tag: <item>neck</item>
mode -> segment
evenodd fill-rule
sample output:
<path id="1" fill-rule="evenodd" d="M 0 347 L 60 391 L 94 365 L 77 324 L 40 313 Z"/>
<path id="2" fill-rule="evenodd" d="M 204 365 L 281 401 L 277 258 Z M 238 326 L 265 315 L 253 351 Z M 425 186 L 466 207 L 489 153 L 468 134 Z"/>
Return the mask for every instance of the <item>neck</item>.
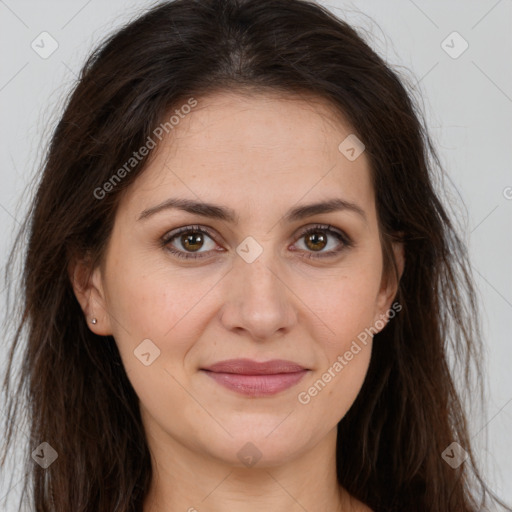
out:
<path id="1" fill-rule="evenodd" d="M 152 456 L 153 477 L 150 490 L 143 508 L 143 512 L 167 512 L 172 509 L 190 512 L 223 512 L 230 509 L 239 512 L 254 512 L 264 510 L 268 512 L 301 512 L 305 510 L 347 512 L 353 511 L 348 493 L 341 488 L 337 482 L 335 450 L 337 432 L 335 428 L 309 451 L 289 458 L 281 464 L 268 467 L 256 465 L 250 468 L 236 466 L 184 446 L 161 431 L 148 432 L 148 442 Z"/>

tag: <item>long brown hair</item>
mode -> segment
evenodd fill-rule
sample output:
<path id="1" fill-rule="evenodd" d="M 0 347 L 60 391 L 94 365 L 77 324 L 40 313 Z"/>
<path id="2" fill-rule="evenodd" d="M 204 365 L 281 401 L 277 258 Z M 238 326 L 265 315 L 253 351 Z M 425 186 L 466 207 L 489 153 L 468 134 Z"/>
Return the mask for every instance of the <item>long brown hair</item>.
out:
<path id="1" fill-rule="evenodd" d="M 10 290 L 14 282 L 17 255 L 28 231 L 20 284 L 20 312 L 11 303 L 10 316 L 15 325 L 4 390 L 10 403 L 6 411 L 7 440 L 12 440 L 26 401 L 31 450 L 47 441 L 59 456 L 46 470 L 28 458 L 26 488 L 32 488 L 35 510 L 62 512 L 140 512 L 152 477 L 150 457 L 136 395 L 125 372 L 114 338 L 92 334 L 74 294 L 67 269 L 75 256 L 87 257 L 93 267 L 103 257 L 122 193 L 145 168 L 149 157 L 145 156 L 99 199 L 97 192 L 185 98 L 196 97 L 219 90 L 272 91 L 325 98 L 343 114 L 365 146 L 371 166 L 386 273 L 396 271 L 390 244 L 394 240 L 404 241 L 406 263 L 396 297 L 403 309 L 376 337 L 367 378 L 353 406 L 338 425 L 337 463 L 339 484 L 376 511 L 465 512 L 480 510 L 492 495 L 481 478 L 471 446 L 462 399 L 456 388 L 449 357 L 460 368 L 469 390 L 479 381 L 481 352 L 477 302 L 466 249 L 434 186 L 440 166 L 412 94 L 391 68 L 364 42 L 354 29 L 321 6 L 305 0 L 178 0 L 159 4 L 106 39 L 87 60 L 52 137 L 44 162 L 36 195 L 8 260 Z M 455 441 L 468 453 L 467 461 L 453 469 L 441 455 Z M 17 376 L 13 359 L 21 348 L 22 365 Z"/>

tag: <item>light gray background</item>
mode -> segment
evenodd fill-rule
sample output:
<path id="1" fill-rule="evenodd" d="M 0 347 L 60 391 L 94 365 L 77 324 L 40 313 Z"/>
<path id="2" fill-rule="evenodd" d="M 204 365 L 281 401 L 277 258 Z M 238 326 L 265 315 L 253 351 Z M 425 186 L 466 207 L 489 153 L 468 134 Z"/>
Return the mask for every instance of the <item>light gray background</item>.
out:
<path id="1" fill-rule="evenodd" d="M 512 382 L 511 361 L 512 273 L 511 269 L 512 231 L 512 57 L 512 0 L 453 1 L 373 0 L 348 2 L 332 0 L 323 4 L 364 31 L 371 45 L 412 83 L 423 97 L 429 127 L 450 178 L 467 207 L 466 232 L 462 233 L 469 246 L 477 286 L 481 294 L 488 387 L 486 416 L 472 418 L 472 435 L 491 487 L 502 497 L 512 503 Z M 94 0 L 41 1 L 33 0 L 0 0 L 0 40 L 2 51 L 0 74 L 0 227 L 0 262 L 3 269 L 14 232 L 23 216 L 26 184 L 34 172 L 62 107 L 65 95 L 73 85 L 86 56 L 104 35 L 137 15 L 140 9 L 150 5 L 148 1 Z M 4 472 L 0 481 L 0 510 L 13 510 L 19 487 L 19 472 Z M 30 46 L 43 31 L 49 32 L 60 46 L 48 59 L 42 59 Z M 443 50 L 441 43 L 455 30 L 470 44 L 463 54 L 454 59 Z M 447 42 L 456 51 L 461 48 L 461 41 L 450 37 Z M 4 359 L 6 341 L 2 338 L 0 361 Z M 21 449 L 19 459 L 27 455 Z M 2 317 L 4 311 L 2 290 Z"/>

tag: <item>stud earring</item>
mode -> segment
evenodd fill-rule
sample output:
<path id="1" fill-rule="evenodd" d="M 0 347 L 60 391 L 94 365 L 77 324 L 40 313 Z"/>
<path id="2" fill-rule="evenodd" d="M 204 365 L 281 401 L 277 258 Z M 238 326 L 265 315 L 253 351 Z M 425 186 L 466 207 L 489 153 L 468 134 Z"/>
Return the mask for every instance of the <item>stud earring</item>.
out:
<path id="1" fill-rule="evenodd" d="M 92 324 L 97 324 L 97 320 L 96 318 L 92 318 L 91 321 Z"/>

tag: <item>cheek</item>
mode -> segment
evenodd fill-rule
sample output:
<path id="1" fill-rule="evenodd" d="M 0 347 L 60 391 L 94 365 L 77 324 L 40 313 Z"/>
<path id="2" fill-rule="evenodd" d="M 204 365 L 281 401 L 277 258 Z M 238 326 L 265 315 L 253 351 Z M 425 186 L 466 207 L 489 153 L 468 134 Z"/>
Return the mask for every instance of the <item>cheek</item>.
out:
<path id="1" fill-rule="evenodd" d="M 318 398 L 322 403 L 321 407 L 332 418 L 330 423 L 337 423 L 343 418 L 354 402 L 363 384 L 369 365 L 371 353 L 371 341 L 366 344 L 355 341 L 349 345 L 348 350 L 337 355 L 336 358 L 326 371 L 321 374 L 314 384 L 314 390 L 319 389 L 318 394 Z"/>
<path id="2" fill-rule="evenodd" d="M 132 261 L 126 256 L 117 266 L 113 267 L 108 279 L 107 300 L 113 334 L 127 372 L 134 381 L 134 386 L 139 385 L 143 388 L 154 379 L 155 375 L 149 375 L 146 368 L 137 356 L 150 352 L 149 360 L 154 360 L 149 367 L 153 370 L 160 368 L 163 372 L 164 361 L 172 361 L 173 368 L 183 368 L 186 355 L 200 336 L 205 324 L 210 320 L 209 311 L 205 310 L 212 295 L 212 290 L 219 279 L 220 275 L 205 268 L 185 271 L 167 266 L 153 265 L 149 271 L 150 264 L 134 257 Z"/>
<path id="3" fill-rule="evenodd" d="M 322 417 L 326 425 L 334 425 L 342 419 L 354 402 L 363 384 L 370 362 L 372 347 L 372 338 L 367 327 L 361 327 L 366 323 L 362 320 L 360 311 L 354 311 L 353 318 L 348 314 L 339 317 L 335 326 L 337 334 L 323 344 L 323 362 L 314 373 L 306 384 L 301 387 L 297 395 L 297 399 L 300 404 L 308 409 L 309 417 Z"/>
<path id="4" fill-rule="evenodd" d="M 188 385 L 184 362 L 188 353 L 200 335 L 201 327 L 205 320 L 205 315 L 199 316 L 200 308 L 199 300 L 213 284 L 212 280 L 194 280 L 194 286 L 190 286 L 190 280 L 171 272 L 164 273 L 158 271 L 142 273 L 135 268 L 118 268 L 109 288 L 110 297 L 109 310 L 112 320 L 112 330 L 127 375 L 138 397 L 145 408 L 158 415 L 162 407 L 162 399 L 169 399 L 174 411 L 177 407 L 184 415 L 187 409 L 194 405 L 184 390 Z M 162 419 L 169 421 L 168 412 L 162 412 Z"/>
<path id="5" fill-rule="evenodd" d="M 322 354 L 321 363 L 307 385 L 301 387 L 298 402 L 310 408 L 311 414 L 323 414 L 333 422 L 339 421 L 346 413 L 356 398 L 363 383 L 367 372 L 371 355 L 376 299 L 380 282 L 380 270 L 379 261 L 361 261 L 357 264 L 347 268 L 321 283 L 309 297 L 308 304 L 321 321 L 314 337 L 319 344 Z"/>
<path id="6" fill-rule="evenodd" d="M 187 316 L 215 284 L 219 277 L 215 271 L 205 269 L 182 269 L 175 266 L 149 261 L 143 258 L 126 256 L 110 274 L 108 281 L 108 296 L 109 312 L 134 336 L 146 336 L 150 334 L 159 339 L 163 338 L 181 322 L 186 321 Z M 119 329 L 114 324 L 112 329 Z"/>
<path id="7" fill-rule="evenodd" d="M 352 340 L 373 325 L 381 276 L 379 262 L 364 262 L 343 267 L 343 268 L 327 277 L 323 276 L 321 280 L 316 280 L 315 285 L 303 279 L 301 287 L 294 288 L 300 296 L 325 328 L 322 329 L 325 348 L 331 362 L 340 353 L 348 349 Z"/>

